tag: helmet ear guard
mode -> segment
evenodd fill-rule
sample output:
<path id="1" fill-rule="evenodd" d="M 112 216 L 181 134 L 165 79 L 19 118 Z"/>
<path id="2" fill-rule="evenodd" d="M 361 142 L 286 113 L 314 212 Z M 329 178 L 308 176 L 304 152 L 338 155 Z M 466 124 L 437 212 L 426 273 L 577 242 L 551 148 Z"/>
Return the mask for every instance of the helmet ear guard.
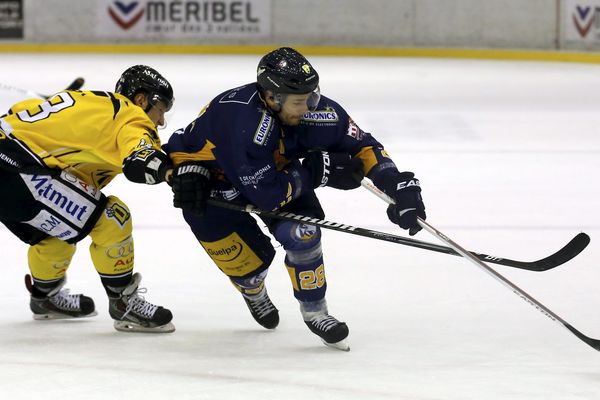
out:
<path id="1" fill-rule="evenodd" d="M 148 94 L 148 101 L 151 106 L 153 106 L 160 101 L 164 103 L 165 105 L 165 112 L 166 112 L 170 111 L 173 105 L 174 99 L 175 98 L 168 99 L 166 98 L 162 95 L 158 93 L 151 93 L 153 94 Z"/>
<path id="2" fill-rule="evenodd" d="M 308 99 L 307 100 L 307 106 L 310 111 L 315 111 L 317 108 L 321 98 L 320 89 L 318 85 L 310 94 Z"/>

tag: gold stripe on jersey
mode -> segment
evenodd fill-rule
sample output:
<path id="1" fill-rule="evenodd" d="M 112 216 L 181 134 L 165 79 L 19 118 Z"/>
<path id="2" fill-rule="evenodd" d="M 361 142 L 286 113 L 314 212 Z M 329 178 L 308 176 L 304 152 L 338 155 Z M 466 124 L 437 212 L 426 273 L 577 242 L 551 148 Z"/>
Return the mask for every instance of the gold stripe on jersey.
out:
<path id="1" fill-rule="evenodd" d="M 372 146 L 368 146 L 361 149 L 361 151 L 355 156 L 363 161 L 363 169 L 366 177 L 372 168 L 378 164 L 377 156 L 374 151 Z"/>
<path id="2" fill-rule="evenodd" d="M 212 150 L 216 147 L 210 140 L 206 140 L 206 144 L 198 151 L 193 153 L 181 152 L 174 152 L 169 154 L 175 166 L 187 161 L 206 161 L 217 160 Z"/>
<path id="3" fill-rule="evenodd" d="M 279 150 L 275 150 L 273 156 L 277 172 L 278 171 L 280 171 L 284 169 L 290 162 L 291 161 L 281 154 Z"/>
<path id="4" fill-rule="evenodd" d="M 11 126 L 13 136 L 23 143 L 49 167 L 67 170 L 82 179 L 100 188 L 104 186 L 122 171 L 123 160 L 135 151 L 144 148 L 160 150 L 160 140 L 154 124 L 142 108 L 138 107 L 125 97 L 116 93 L 88 91 L 67 91 L 57 94 L 47 101 L 40 99 L 29 99 L 15 105 L 10 109 L 15 113 L 5 117 L 6 122 Z"/>

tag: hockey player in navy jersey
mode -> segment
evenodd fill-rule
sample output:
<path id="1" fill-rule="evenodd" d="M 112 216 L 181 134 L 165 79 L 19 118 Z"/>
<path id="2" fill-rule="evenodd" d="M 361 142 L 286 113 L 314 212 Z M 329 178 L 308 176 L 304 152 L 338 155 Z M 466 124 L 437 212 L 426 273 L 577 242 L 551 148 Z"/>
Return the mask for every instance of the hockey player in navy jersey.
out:
<path id="1" fill-rule="evenodd" d="M 215 97 L 186 128 L 175 132 L 168 142 L 167 150 L 175 166 L 172 183 L 175 192 L 174 205 L 183 209 L 184 218 L 207 253 L 241 293 L 254 319 L 265 328 L 272 329 L 278 325 L 280 315 L 267 294 L 265 278 L 275 252 L 270 240 L 260 229 L 252 215 L 205 204 L 208 194 L 233 202 L 250 203 L 264 210 L 281 210 L 323 219 L 324 213 L 315 193 L 316 188 L 324 186 L 347 190 L 359 187 L 365 175 L 396 201 L 387 209 L 389 218 L 412 235 L 418 231 L 417 217 L 426 218 L 419 183 L 412 173 L 399 171 L 382 146 L 373 136 L 359 128 L 338 103 L 319 94 L 319 75 L 306 58 L 292 48 L 280 48 L 265 55 L 259 62 L 256 82 L 229 90 Z M 318 227 L 302 223 L 263 218 L 270 232 L 286 251 L 285 264 L 291 278 L 294 295 L 299 302 L 301 314 L 308 328 L 330 346 L 345 350 L 349 349 L 345 340 L 349 332 L 347 325 L 329 314 L 325 296 L 327 286 L 321 243 L 321 233 Z"/>

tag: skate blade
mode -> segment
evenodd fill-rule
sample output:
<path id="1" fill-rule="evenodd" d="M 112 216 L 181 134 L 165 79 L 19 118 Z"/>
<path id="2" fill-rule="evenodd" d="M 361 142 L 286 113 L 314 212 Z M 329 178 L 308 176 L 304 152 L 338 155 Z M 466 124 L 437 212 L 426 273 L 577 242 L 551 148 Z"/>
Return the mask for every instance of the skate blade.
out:
<path id="1" fill-rule="evenodd" d="M 86 315 L 80 316 L 72 316 L 64 314 L 57 313 L 39 314 L 33 314 L 32 316 L 34 320 L 49 320 L 78 319 L 82 319 L 92 317 L 98 315 L 97 311 L 93 311 L 93 312 Z"/>
<path id="2" fill-rule="evenodd" d="M 147 327 L 128 321 L 114 321 L 114 328 L 119 331 L 124 332 L 131 332 L 154 333 L 170 333 L 175 331 L 175 326 L 170 322 L 164 325 L 155 327 Z"/>
<path id="3" fill-rule="evenodd" d="M 334 343 L 329 343 L 325 341 L 322 338 L 322 342 L 328 347 L 343 351 L 349 352 L 350 348 L 347 342 L 344 340 Z"/>

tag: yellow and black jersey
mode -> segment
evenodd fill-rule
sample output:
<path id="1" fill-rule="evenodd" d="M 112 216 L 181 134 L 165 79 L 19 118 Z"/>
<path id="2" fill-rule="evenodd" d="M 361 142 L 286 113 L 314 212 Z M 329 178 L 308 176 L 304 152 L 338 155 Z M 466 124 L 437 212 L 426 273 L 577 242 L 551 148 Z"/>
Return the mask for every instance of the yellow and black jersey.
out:
<path id="1" fill-rule="evenodd" d="M 64 169 L 101 189 L 116 176 L 123 171 L 125 159 L 138 158 L 144 159 L 144 155 L 160 152 L 160 141 L 155 125 L 143 110 L 121 94 L 96 91 L 66 91 L 57 94 L 48 100 L 38 99 L 29 99 L 14 105 L 7 116 L 0 119 L 0 129 L 9 137 L 18 142 L 20 148 L 44 167 Z"/>

